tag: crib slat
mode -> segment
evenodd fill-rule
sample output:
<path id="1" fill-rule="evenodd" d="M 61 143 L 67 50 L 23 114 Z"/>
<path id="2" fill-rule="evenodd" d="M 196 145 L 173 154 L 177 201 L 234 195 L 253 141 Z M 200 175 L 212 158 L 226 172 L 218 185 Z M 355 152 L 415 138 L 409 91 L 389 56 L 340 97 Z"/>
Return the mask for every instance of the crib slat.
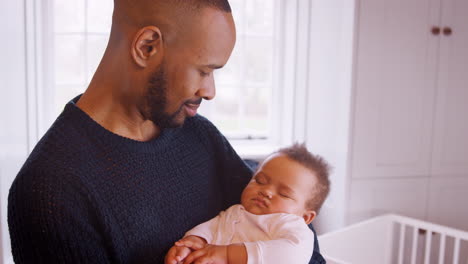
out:
<path id="1" fill-rule="evenodd" d="M 439 254 L 439 264 L 444 264 L 445 250 L 445 243 L 446 235 L 441 233 L 440 243 Z"/>
<path id="2" fill-rule="evenodd" d="M 431 263 L 430 262 L 431 245 L 432 231 L 432 230 L 427 229 L 426 231 L 426 235 L 425 252 L 424 263 L 427 264 Z"/>
<path id="3" fill-rule="evenodd" d="M 460 238 L 456 238 L 455 241 L 454 251 L 453 260 L 453 264 L 458 264 L 459 256 L 460 242 Z"/>
<path id="4" fill-rule="evenodd" d="M 403 224 L 401 224 L 400 229 L 399 247 L 398 256 L 398 264 L 403 264 L 404 245 L 405 239 L 405 225 Z"/>
<path id="5" fill-rule="evenodd" d="M 412 249 L 411 262 L 412 264 L 416 264 L 417 249 L 418 233 L 418 228 L 416 227 L 414 227 L 413 234 Z"/>

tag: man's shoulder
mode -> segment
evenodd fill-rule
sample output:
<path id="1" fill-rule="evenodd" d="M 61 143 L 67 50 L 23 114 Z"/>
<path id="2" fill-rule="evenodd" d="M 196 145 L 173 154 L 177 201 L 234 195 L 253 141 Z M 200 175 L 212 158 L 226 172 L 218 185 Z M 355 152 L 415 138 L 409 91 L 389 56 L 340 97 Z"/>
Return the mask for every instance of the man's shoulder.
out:
<path id="1" fill-rule="evenodd" d="M 65 180 L 65 178 L 72 174 L 73 168 L 72 163 L 77 163 L 81 159 L 78 154 L 74 151 L 65 147 L 66 145 L 56 142 L 46 134 L 39 142 L 30 154 L 21 168 L 16 177 L 16 179 L 25 184 L 41 182 L 47 181 L 51 184 L 59 183 Z"/>
<path id="2" fill-rule="evenodd" d="M 216 126 L 209 120 L 205 117 L 199 114 L 198 114 L 193 117 L 187 119 L 184 125 L 184 127 L 191 129 L 203 130 L 214 133 L 219 134 L 221 134 L 220 133 Z"/>
<path id="3" fill-rule="evenodd" d="M 200 140 L 201 141 L 206 143 L 210 145 L 217 145 L 221 146 L 226 144 L 226 140 L 224 136 L 212 122 L 205 117 L 198 114 L 197 115 L 186 120 L 185 124 L 183 129 L 191 133 L 195 133 Z"/>
<path id="4" fill-rule="evenodd" d="M 36 145 L 26 161 L 25 166 L 35 166 L 35 164 L 40 164 L 45 167 L 60 167 L 66 161 L 78 161 L 80 156 L 86 153 L 85 149 L 89 144 L 86 143 L 84 139 L 79 139 L 79 133 L 72 128 L 64 129 L 53 125 L 39 141 Z"/>
<path id="5" fill-rule="evenodd" d="M 62 179 L 67 175 L 71 174 L 75 168 L 82 166 L 84 161 L 89 158 L 90 151 L 89 150 L 91 144 L 73 124 L 66 116 L 60 115 L 54 123 L 38 142 L 26 160 L 17 176 L 26 179 L 34 178 L 38 175 L 52 179 Z"/>

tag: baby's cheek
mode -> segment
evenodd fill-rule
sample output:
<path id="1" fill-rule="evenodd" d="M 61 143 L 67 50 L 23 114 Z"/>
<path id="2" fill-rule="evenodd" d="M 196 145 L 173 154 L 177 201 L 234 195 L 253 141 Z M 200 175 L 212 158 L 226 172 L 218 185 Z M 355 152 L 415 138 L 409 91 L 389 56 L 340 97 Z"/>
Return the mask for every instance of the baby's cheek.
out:
<path id="1" fill-rule="evenodd" d="M 284 199 L 280 201 L 279 201 L 278 205 L 283 212 L 287 213 L 291 213 L 295 214 L 298 208 L 294 202 L 289 200 L 284 200 Z"/>
<path id="2" fill-rule="evenodd" d="M 288 212 L 290 208 L 290 204 L 289 206 L 288 203 L 281 199 L 279 199 L 276 203 L 277 209 L 281 209 L 283 211 Z"/>

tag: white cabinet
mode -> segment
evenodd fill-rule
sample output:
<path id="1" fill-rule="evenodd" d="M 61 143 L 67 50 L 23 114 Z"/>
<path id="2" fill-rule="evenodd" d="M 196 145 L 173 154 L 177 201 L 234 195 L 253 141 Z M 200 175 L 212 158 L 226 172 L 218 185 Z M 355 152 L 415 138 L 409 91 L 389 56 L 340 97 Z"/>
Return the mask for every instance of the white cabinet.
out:
<path id="1" fill-rule="evenodd" d="M 468 212 L 465 203 L 468 187 L 468 0 L 360 0 L 357 7 L 356 20 L 353 105 L 350 159 L 349 207 L 347 215 L 348 222 L 354 222 L 373 215 L 389 212 L 394 212 L 435 221 L 448 225 L 468 228 Z"/>
<path id="2" fill-rule="evenodd" d="M 468 230 L 468 208 L 467 204 L 468 184 L 468 174 L 463 177 L 433 177 L 430 181 L 429 188 L 428 211 L 428 219 L 429 221 L 465 230 Z"/>
<path id="3" fill-rule="evenodd" d="M 427 198 L 428 182 L 422 178 L 404 179 L 399 179 L 383 178 L 381 179 L 359 179 L 353 180 L 350 190 L 352 194 L 348 206 L 349 210 L 348 219 L 348 223 L 353 223 L 379 215 L 385 214 L 389 212 L 400 214 L 421 219 L 425 217 L 427 205 L 426 196 Z"/>
<path id="4" fill-rule="evenodd" d="M 432 169 L 433 175 L 443 176 L 452 175 L 468 175 L 468 60 L 468 1 L 464 0 L 451 0 L 449 1 L 444 1 L 442 8 L 443 12 L 440 25 L 442 29 L 449 29 L 452 31 L 451 35 L 440 38 L 440 53 L 435 121 L 433 158 Z"/>
<path id="5" fill-rule="evenodd" d="M 437 22 L 438 18 L 434 14 L 434 0 L 416 0 L 412 1 L 402 0 L 361 0 L 358 9 L 357 43 L 355 77 L 354 126 L 352 174 L 355 178 L 390 176 L 419 176 L 428 174 L 430 167 L 431 151 L 430 147 L 436 80 L 438 44 L 439 38 L 431 34 L 431 25 Z"/>

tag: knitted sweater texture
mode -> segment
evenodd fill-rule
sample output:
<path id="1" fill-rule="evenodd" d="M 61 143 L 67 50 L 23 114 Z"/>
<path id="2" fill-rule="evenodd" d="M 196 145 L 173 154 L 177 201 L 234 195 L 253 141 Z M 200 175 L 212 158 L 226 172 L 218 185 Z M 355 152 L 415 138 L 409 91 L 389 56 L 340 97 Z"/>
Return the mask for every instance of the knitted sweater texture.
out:
<path id="1" fill-rule="evenodd" d="M 8 203 L 8 219 L 13 255 L 16 263 L 164 263 L 164 257 L 168 249 L 190 229 L 199 224 L 210 219 L 233 204 L 238 203 L 242 190 L 249 180 L 252 172 L 238 156 L 227 141 L 209 121 L 200 116 L 187 119 L 182 127 L 164 130 L 157 138 L 147 142 L 135 141 L 112 133 L 101 126 L 75 105 L 76 98 L 67 105 L 62 113 L 34 149 L 18 174 L 10 190 Z"/>

